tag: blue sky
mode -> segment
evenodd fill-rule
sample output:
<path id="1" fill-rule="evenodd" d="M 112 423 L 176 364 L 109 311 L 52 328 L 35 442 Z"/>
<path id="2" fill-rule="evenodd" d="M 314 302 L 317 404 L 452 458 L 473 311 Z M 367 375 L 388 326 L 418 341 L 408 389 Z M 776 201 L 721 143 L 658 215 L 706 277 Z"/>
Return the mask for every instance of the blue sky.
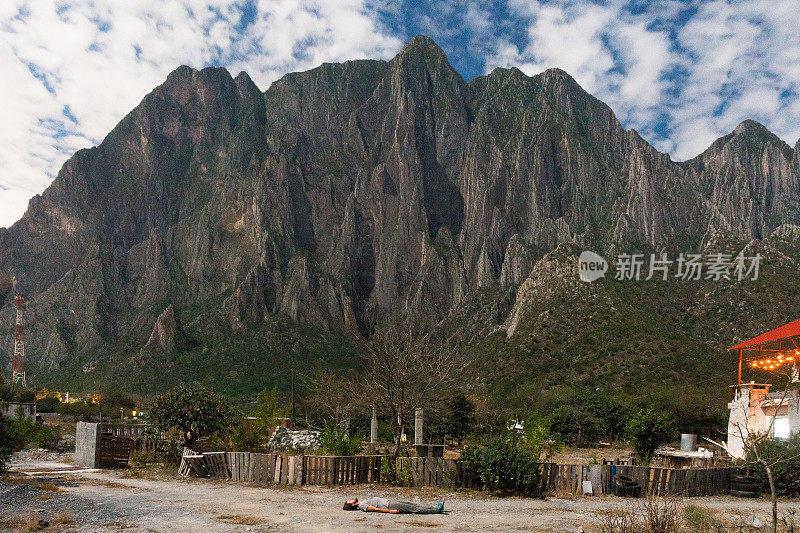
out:
<path id="1" fill-rule="evenodd" d="M 793 147 L 800 135 L 800 41 L 798 0 L 546 0 L 460 0 L 432 2 L 393 0 L 248 0 L 112 1 L 2 0 L 0 10 L 0 99 L 5 105 L 0 137 L 0 226 L 8 226 L 21 216 L 30 198 L 46 188 L 68 157 L 78 149 L 98 144 L 107 132 L 172 70 L 183 63 L 198 68 L 210 65 L 224 66 L 234 74 L 245 69 L 263 90 L 285 73 L 312 68 L 323 62 L 363 58 L 389 59 L 415 34 L 427 34 L 442 46 L 455 68 L 468 80 L 497 68 L 515 66 L 530 76 L 555 66 L 568 71 L 584 88 L 610 105 L 626 128 L 634 128 L 660 150 L 679 160 L 692 158 L 747 117 L 760 121 Z"/>

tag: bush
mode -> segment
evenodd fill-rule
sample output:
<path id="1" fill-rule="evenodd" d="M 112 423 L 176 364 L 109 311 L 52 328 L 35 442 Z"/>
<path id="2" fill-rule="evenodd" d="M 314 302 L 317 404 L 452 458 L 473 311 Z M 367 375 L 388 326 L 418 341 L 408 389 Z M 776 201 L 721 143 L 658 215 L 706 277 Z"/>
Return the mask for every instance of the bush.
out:
<path id="1" fill-rule="evenodd" d="M 796 497 L 800 495 L 800 435 L 796 435 L 789 440 L 765 439 L 757 444 L 759 455 L 771 467 L 778 497 Z M 762 486 L 764 492 L 769 493 L 770 489 L 765 469 L 759 464 L 754 464 L 753 473 L 758 479 Z M 746 459 L 751 462 L 755 462 L 752 452 Z"/>
<path id="2" fill-rule="evenodd" d="M 12 451 L 16 451 L 28 447 L 51 449 L 56 449 L 60 443 L 61 437 L 61 428 L 43 425 L 28 418 L 19 417 L 11 419 L 7 418 L 5 423 L 6 431 L 5 439 Z"/>
<path id="3" fill-rule="evenodd" d="M 534 497 L 541 496 L 540 484 L 541 478 L 540 463 L 528 447 L 520 446 L 518 436 L 509 434 L 495 438 L 483 447 L 471 446 L 464 450 L 461 457 L 461 469 L 471 478 L 479 481 L 483 490 L 496 492 L 502 495 L 520 495 Z"/>
<path id="4" fill-rule="evenodd" d="M 639 502 L 630 504 L 620 513 L 608 513 L 600 527 L 600 533 L 677 533 L 681 532 L 680 523 L 680 508 L 675 500 L 652 497 Z"/>
<path id="5" fill-rule="evenodd" d="M 363 448 L 363 443 L 362 439 L 356 436 L 350 436 L 344 431 L 335 427 L 326 427 L 321 433 L 321 448 L 324 452 L 332 455 L 345 456 L 357 455 Z"/>
<path id="6" fill-rule="evenodd" d="M 0 413 L 0 474 L 5 471 L 7 462 L 9 461 L 15 448 L 15 439 L 11 422 L 12 421 Z"/>
<path id="7" fill-rule="evenodd" d="M 673 421 L 670 415 L 650 409 L 645 409 L 640 411 L 629 420 L 626 426 L 626 434 L 630 443 L 634 448 L 644 463 L 648 463 L 656 449 L 661 445 L 671 441 L 674 435 L 674 429 Z"/>
<path id="8" fill-rule="evenodd" d="M 684 519 L 691 530 L 700 533 L 710 533 L 718 530 L 721 525 L 719 521 L 712 512 L 707 509 L 693 505 L 687 505 L 684 509 Z"/>

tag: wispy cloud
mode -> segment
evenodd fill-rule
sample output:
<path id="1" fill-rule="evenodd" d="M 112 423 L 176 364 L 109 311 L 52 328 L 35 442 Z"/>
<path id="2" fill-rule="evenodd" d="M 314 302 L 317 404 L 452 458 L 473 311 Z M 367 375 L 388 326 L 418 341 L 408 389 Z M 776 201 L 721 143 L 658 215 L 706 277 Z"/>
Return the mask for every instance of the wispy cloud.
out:
<path id="1" fill-rule="evenodd" d="M 287 72 L 312 68 L 323 62 L 363 58 L 390 58 L 414 33 L 428 34 L 443 46 L 453 64 L 468 78 L 499 66 L 517 66 L 531 76 L 551 66 L 565 69 L 586 89 L 611 105 L 625 127 L 634 128 L 661 150 L 680 160 L 692 157 L 747 118 L 757 119 L 793 146 L 800 134 L 800 32 L 796 31 L 797 0 L 544 0 L 456 0 L 424 3 L 398 0 L 205 0 L 112 2 L 93 0 L 4 0 L 0 5 L 0 99 L 4 104 L 4 122 L 0 130 L 0 227 L 19 219 L 30 197 L 46 188 L 65 160 L 78 149 L 94 145 L 155 86 L 180 64 L 225 66 L 235 74 L 245 69 L 262 89 Z"/>
<path id="2" fill-rule="evenodd" d="M 403 43 L 383 26 L 373 11 L 360 0 L 304 0 L 282 1 L 184 0 L 177 2 L 138 0 L 134 2 L 101 2 L 82 0 L 68 3 L 49 0 L 6 0 L 0 4 L 0 69 L 5 74 L 0 81 L 0 99 L 5 106 L 0 138 L 0 227 L 10 225 L 22 215 L 29 198 L 45 189 L 66 159 L 78 149 L 97 144 L 109 130 L 172 70 L 183 63 L 197 68 L 219 64 L 235 72 L 245 69 L 262 89 L 287 72 L 311 68 L 325 61 L 340 61 L 356 58 L 392 56 Z"/>
<path id="3" fill-rule="evenodd" d="M 572 74 L 581 85 L 610 105 L 625 126 L 635 128 L 656 146 L 679 160 L 691 158 L 706 148 L 717 138 L 730 132 L 744 119 L 753 117 L 792 145 L 800 135 L 800 35 L 792 21 L 798 17 L 797 0 L 720 0 L 692 1 L 658 0 L 646 3 L 627 0 L 612 0 L 601 3 L 584 0 L 559 0 L 543 3 L 509 0 L 506 5 L 524 22 L 528 35 L 522 44 L 513 44 L 498 36 L 496 49 L 487 56 L 486 71 L 496 66 L 516 66 L 528 74 L 535 74 L 549 67 L 560 67 Z"/>

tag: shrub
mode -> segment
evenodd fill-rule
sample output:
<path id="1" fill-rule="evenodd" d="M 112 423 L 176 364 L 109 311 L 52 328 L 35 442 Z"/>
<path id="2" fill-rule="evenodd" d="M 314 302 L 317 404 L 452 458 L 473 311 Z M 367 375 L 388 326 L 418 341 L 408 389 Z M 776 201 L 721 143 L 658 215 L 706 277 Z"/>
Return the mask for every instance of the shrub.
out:
<path id="1" fill-rule="evenodd" d="M 0 415 L 0 473 L 5 471 L 7 463 L 15 449 L 15 437 L 13 433 L 13 428 L 10 419 L 1 414 Z"/>
<path id="2" fill-rule="evenodd" d="M 630 443 L 639 455 L 643 462 L 648 463 L 656 449 L 661 445 L 670 441 L 674 435 L 673 422 L 670 415 L 650 409 L 645 409 L 640 411 L 629 420 L 626 426 L 626 434 Z"/>
<path id="3" fill-rule="evenodd" d="M 536 497 L 541 495 L 540 485 L 541 475 L 539 457 L 535 455 L 529 447 L 520 445 L 520 438 L 512 434 L 497 437 L 484 446 L 471 446 L 466 448 L 462 454 L 460 462 L 462 470 L 470 478 L 478 481 L 483 489 L 505 495 L 513 494 Z"/>
<path id="4" fill-rule="evenodd" d="M 388 456 L 383 456 L 381 459 L 381 465 L 380 478 L 383 483 L 392 484 L 397 484 L 396 460 Z"/>
<path id="5" fill-rule="evenodd" d="M 776 488 L 777 495 L 781 497 L 795 497 L 800 495 L 800 435 L 795 435 L 789 440 L 765 439 L 757 444 L 759 454 L 764 461 L 771 466 Z M 765 469 L 759 464 L 753 464 L 753 474 L 757 477 L 765 492 L 769 493 L 770 489 Z M 750 453 L 746 459 L 754 462 L 754 454 Z"/>
<path id="6" fill-rule="evenodd" d="M 684 519 L 691 530 L 700 533 L 711 533 L 717 530 L 721 525 L 719 521 L 712 512 L 707 509 L 693 505 L 687 505 L 684 509 Z"/>
<path id="7" fill-rule="evenodd" d="M 630 504 L 620 513 L 607 513 L 600 529 L 601 533 L 678 533 L 680 529 L 680 517 L 679 506 L 675 500 L 652 497 L 645 500 Z"/>
<path id="8" fill-rule="evenodd" d="M 350 436 L 344 431 L 335 427 L 326 427 L 321 433 L 321 448 L 324 452 L 332 455 L 349 456 L 358 454 L 363 448 L 363 443 L 362 439 L 356 436 Z"/>

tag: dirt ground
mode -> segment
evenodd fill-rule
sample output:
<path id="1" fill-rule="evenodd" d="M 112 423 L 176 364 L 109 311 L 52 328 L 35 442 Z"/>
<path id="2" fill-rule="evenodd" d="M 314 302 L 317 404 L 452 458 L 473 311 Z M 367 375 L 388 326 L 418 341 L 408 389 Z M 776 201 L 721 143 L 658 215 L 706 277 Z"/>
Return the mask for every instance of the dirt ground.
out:
<path id="1" fill-rule="evenodd" d="M 207 480 L 182 480 L 170 472 L 105 471 L 79 470 L 69 463 L 69 456 L 49 453 L 23 452 L 15 457 L 12 473 L 0 482 L 0 531 L 21 531 L 39 528 L 45 531 L 255 531 L 329 531 L 334 532 L 434 530 L 443 531 L 576 531 L 580 525 L 587 532 L 597 531 L 607 513 L 617 513 L 634 503 L 629 500 L 615 497 L 549 498 L 545 500 L 488 497 L 482 493 L 428 489 L 400 489 L 377 485 L 329 488 L 323 487 L 274 488 Z M 342 502 L 352 494 L 361 498 L 374 495 L 425 502 L 445 497 L 449 514 L 412 516 L 342 511 Z M 694 505 L 712 510 L 719 517 L 733 523 L 764 519 L 768 511 L 767 501 L 716 497 L 680 499 L 680 505 Z M 781 502 L 781 514 L 793 509 L 800 511 L 799 502 Z"/>

